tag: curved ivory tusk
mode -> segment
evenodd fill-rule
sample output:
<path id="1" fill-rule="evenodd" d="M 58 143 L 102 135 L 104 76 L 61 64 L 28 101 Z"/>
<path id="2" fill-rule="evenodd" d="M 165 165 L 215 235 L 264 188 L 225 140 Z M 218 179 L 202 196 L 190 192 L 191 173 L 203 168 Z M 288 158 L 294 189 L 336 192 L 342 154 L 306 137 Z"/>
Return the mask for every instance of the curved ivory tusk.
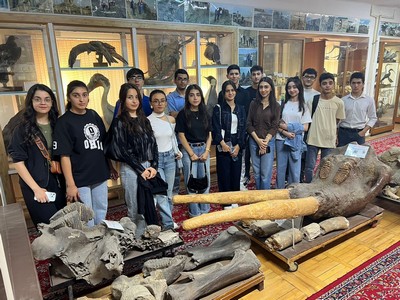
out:
<path id="1" fill-rule="evenodd" d="M 225 192 L 205 194 L 176 195 L 173 198 L 173 204 L 192 203 L 203 203 L 226 204 L 233 204 L 231 203 L 246 204 L 255 203 L 265 201 L 274 200 L 289 199 L 290 197 L 288 189 L 279 189 L 275 190 L 257 190 L 243 191 Z"/>
<path id="2" fill-rule="evenodd" d="M 214 212 L 206 214 L 186 220 L 182 224 L 183 229 L 189 230 L 204 226 L 226 222 L 236 221 L 246 219 L 269 220 L 294 218 L 307 215 L 313 214 L 318 210 L 319 204 L 318 200 L 314 197 L 306 197 L 307 198 L 277 200 L 267 201 L 247 205 L 236 208 Z"/>

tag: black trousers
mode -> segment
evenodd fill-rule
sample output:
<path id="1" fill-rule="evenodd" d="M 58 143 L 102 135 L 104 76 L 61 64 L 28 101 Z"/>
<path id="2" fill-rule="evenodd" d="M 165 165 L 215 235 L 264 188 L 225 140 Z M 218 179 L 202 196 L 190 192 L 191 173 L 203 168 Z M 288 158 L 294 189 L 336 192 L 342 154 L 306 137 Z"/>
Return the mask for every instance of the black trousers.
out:
<path id="1" fill-rule="evenodd" d="M 41 203 L 35 200 L 34 199 L 34 192 L 28 187 L 21 185 L 21 189 L 24 199 L 26 205 L 29 212 L 31 218 L 35 226 L 39 223 L 44 223 L 48 224 L 50 219 L 57 211 L 61 209 L 66 205 L 65 194 L 65 185 L 60 181 L 65 179 L 60 176 L 62 180 L 57 180 L 57 176 L 53 174 L 49 174 L 49 183 L 45 189 L 49 192 L 56 192 L 56 200 L 53 202 Z"/>
<path id="2" fill-rule="evenodd" d="M 217 173 L 218 185 L 220 192 L 233 191 L 239 191 L 240 189 L 241 170 L 242 164 L 242 151 L 240 150 L 236 160 L 233 160 L 229 152 L 216 152 Z M 235 145 L 237 144 L 237 139 L 233 134 L 232 139 L 232 144 Z"/>

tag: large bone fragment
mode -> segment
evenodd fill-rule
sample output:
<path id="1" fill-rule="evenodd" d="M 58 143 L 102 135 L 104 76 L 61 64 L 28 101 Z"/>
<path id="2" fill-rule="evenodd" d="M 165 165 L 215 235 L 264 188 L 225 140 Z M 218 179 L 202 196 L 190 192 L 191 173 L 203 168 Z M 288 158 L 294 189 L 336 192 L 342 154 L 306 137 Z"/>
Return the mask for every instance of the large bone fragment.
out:
<path id="1" fill-rule="evenodd" d="M 319 224 L 315 223 L 312 223 L 308 225 L 302 228 L 301 227 L 301 231 L 305 240 L 309 241 L 313 240 L 317 237 L 321 235 L 321 229 Z"/>
<path id="2" fill-rule="evenodd" d="M 340 216 L 338 217 L 334 217 L 323 221 L 319 223 L 319 224 L 321 228 L 321 234 L 324 235 L 330 232 L 343 229 L 347 229 L 349 226 L 349 221 L 344 217 Z"/>
<path id="3" fill-rule="evenodd" d="M 225 204 L 237 203 L 240 204 L 247 204 L 260 202 L 264 201 L 273 200 L 289 199 L 289 191 L 285 189 L 278 189 L 274 190 L 254 190 L 217 193 L 206 194 L 178 195 L 174 195 L 173 200 L 174 204 L 191 203 L 202 203 Z"/>
<path id="4" fill-rule="evenodd" d="M 235 255 L 230 263 L 218 270 L 200 277 L 189 283 L 175 284 L 169 286 L 167 292 L 171 297 L 172 300 L 187 300 L 198 299 L 203 296 L 223 288 L 231 284 L 248 278 L 257 273 L 261 265 L 254 253 L 250 250 L 244 251 L 240 250 L 236 250 Z"/>
<path id="5" fill-rule="evenodd" d="M 269 251 L 282 250 L 292 245 L 294 240 L 294 243 L 299 243 L 302 239 L 302 234 L 300 230 L 296 228 L 292 228 L 280 232 L 273 235 L 266 240 L 265 243 Z"/>
<path id="6" fill-rule="evenodd" d="M 313 197 L 305 197 L 307 198 L 296 199 L 267 201 L 251 204 L 228 210 L 219 211 L 206 214 L 186 220 L 182 224 L 183 229 L 188 230 L 204 226 L 225 222 L 231 222 L 246 219 L 270 220 L 295 218 L 299 216 L 303 216 L 315 213 L 319 206 L 317 199 Z"/>
<path id="7" fill-rule="evenodd" d="M 250 228 L 253 232 L 255 236 L 262 237 L 267 237 L 278 232 L 283 229 L 276 223 L 276 222 L 268 220 L 260 220 L 256 221 L 250 225 Z"/>
<path id="8" fill-rule="evenodd" d="M 245 251 L 251 248 L 251 242 L 248 236 L 244 233 L 240 231 L 236 228 L 232 226 L 226 230 L 221 233 L 210 245 L 206 247 L 194 247 L 187 250 L 187 253 L 191 256 L 189 261 L 186 262 L 185 270 L 191 270 L 208 262 L 220 259 L 233 257 L 238 249 Z"/>

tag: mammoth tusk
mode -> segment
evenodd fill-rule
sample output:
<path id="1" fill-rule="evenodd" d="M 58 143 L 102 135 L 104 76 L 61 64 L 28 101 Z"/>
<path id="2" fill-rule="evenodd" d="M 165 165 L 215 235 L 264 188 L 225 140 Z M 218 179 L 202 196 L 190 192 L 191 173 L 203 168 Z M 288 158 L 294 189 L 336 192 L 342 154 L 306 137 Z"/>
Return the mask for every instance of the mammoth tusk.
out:
<path id="1" fill-rule="evenodd" d="M 247 204 L 260 202 L 265 201 L 274 200 L 289 199 L 290 197 L 288 189 L 278 189 L 274 190 L 257 190 L 226 192 L 206 194 L 175 195 L 173 198 L 173 204 L 192 203 L 207 203 L 222 204 L 222 205 L 235 203 L 242 204 Z"/>
<path id="2" fill-rule="evenodd" d="M 236 208 L 214 212 L 206 214 L 186 220 L 182 224 L 183 229 L 189 230 L 204 226 L 247 219 L 265 220 L 286 219 L 313 214 L 319 209 L 319 201 L 314 197 L 307 197 L 305 198 L 293 199 L 273 200 L 250 204 Z"/>

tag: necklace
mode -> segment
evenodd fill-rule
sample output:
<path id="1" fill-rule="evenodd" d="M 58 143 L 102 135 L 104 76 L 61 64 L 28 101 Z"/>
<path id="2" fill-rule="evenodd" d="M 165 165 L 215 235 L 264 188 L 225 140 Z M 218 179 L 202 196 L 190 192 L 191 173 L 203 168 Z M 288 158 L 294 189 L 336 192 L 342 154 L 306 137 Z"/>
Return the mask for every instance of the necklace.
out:
<path id="1" fill-rule="evenodd" d="M 200 119 L 199 118 L 199 111 L 192 111 L 192 113 L 196 120 Z"/>
<path id="2" fill-rule="evenodd" d="M 153 113 L 157 118 L 161 118 L 165 116 L 165 112 L 159 113 L 157 113 L 153 112 Z"/>

